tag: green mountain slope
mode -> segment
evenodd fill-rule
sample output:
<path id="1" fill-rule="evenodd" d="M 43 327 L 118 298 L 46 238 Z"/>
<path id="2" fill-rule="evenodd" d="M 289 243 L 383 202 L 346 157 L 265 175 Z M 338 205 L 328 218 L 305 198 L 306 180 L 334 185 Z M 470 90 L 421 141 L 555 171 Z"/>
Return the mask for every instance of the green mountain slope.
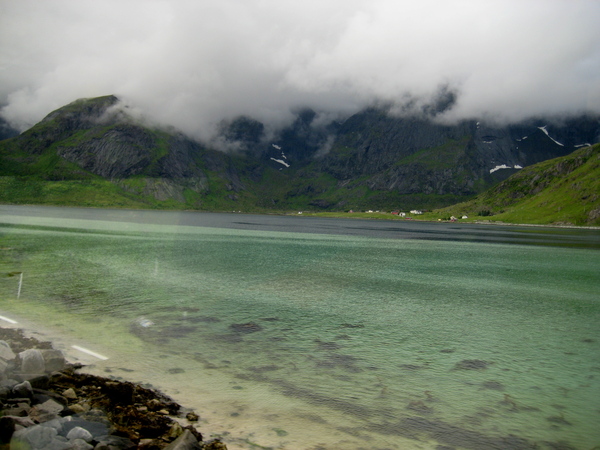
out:
<path id="1" fill-rule="evenodd" d="M 174 131 L 150 126 L 131 117 L 115 96 L 81 99 L 52 112 L 32 128 L 17 136 L 0 141 L 0 203 L 142 208 L 183 209 L 256 212 L 430 209 L 463 201 L 516 172 L 521 161 L 538 161 L 546 155 L 566 155 L 581 139 L 596 136 L 600 121 L 589 120 L 549 130 L 566 144 L 551 138 L 546 127 L 526 126 L 503 130 L 480 126 L 478 122 L 466 122 L 453 126 L 435 124 L 425 119 L 394 118 L 376 109 L 354 115 L 342 123 L 320 128 L 311 128 L 315 114 L 302 113 L 291 127 L 269 141 L 262 133 L 262 124 L 249 119 L 236 121 L 225 129 L 223 138 L 236 144 L 239 151 L 226 153 L 208 148 Z M 596 223 L 598 205 L 597 158 L 585 152 L 598 150 L 596 146 L 567 156 L 556 168 L 552 161 L 528 167 L 473 201 L 435 213 L 438 217 L 486 214 L 493 220 L 539 223 L 569 222 L 579 224 Z M 510 169 L 494 170 L 501 162 Z M 325 152 L 320 145 L 331 143 Z"/>
<path id="2" fill-rule="evenodd" d="M 600 143 L 576 151 L 569 155 L 542 162 L 525 168 L 472 200 L 435 211 L 436 216 L 474 217 L 511 223 L 552 224 L 565 224 L 595 226 L 600 225 Z"/>

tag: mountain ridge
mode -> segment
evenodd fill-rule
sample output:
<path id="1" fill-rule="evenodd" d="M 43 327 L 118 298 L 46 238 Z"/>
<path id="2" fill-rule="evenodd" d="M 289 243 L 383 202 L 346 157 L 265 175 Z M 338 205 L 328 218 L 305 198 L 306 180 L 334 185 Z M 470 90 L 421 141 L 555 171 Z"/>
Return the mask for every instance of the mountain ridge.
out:
<path id="1" fill-rule="evenodd" d="M 600 141 L 600 120 L 590 116 L 559 125 L 540 119 L 501 128 L 474 121 L 464 121 L 456 125 L 438 124 L 425 117 L 397 118 L 382 109 L 367 109 L 341 122 L 320 123 L 315 112 L 307 109 L 299 111 L 294 123 L 267 139 L 264 125 L 248 117 L 239 118 L 222 124 L 220 140 L 238 151 L 223 152 L 192 140 L 175 131 L 146 125 L 130 116 L 117 97 L 110 95 L 91 99 L 81 99 L 52 112 L 32 128 L 15 137 L 0 141 L 0 175 L 6 188 L 1 200 L 5 202 L 35 201 L 33 194 L 19 195 L 24 180 L 38 187 L 38 201 L 77 203 L 77 189 L 87 182 L 86 196 L 93 185 L 103 199 L 102 204 L 121 206 L 213 210 L 265 211 L 432 208 L 445 206 L 469 199 L 530 164 L 571 153 L 579 141 Z M 47 183 L 62 183 L 63 198 L 48 196 L 51 189 Z"/>

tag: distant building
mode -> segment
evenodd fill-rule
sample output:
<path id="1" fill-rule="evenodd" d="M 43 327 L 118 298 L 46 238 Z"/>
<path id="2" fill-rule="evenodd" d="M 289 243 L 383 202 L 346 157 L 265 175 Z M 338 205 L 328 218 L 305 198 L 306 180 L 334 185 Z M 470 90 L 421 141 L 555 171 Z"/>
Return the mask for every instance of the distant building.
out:
<path id="1" fill-rule="evenodd" d="M 423 214 L 423 212 L 419 210 L 411 210 L 410 213 L 414 215 L 418 215 Z"/>

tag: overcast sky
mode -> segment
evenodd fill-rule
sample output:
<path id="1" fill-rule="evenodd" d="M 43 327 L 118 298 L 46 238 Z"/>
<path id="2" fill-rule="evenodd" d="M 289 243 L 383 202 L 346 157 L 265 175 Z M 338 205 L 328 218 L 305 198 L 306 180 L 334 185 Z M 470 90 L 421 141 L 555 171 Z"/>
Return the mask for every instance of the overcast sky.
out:
<path id="1" fill-rule="evenodd" d="M 443 115 L 446 119 L 491 117 L 514 121 L 538 114 L 573 114 L 585 111 L 600 112 L 600 0 L 141 0 L 0 0 L 0 114 L 22 130 L 34 124 L 49 112 L 78 98 L 115 94 L 148 117 L 200 138 L 207 138 L 221 119 L 244 114 L 277 126 L 290 119 L 290 111 L 308 106 L 325 115 L 349 114 L 375 102 L 392 102 L 400 112 L 409 100 L 417 107 L 431 102 L 443 90 L 457 93 L 455 105 Z"/>

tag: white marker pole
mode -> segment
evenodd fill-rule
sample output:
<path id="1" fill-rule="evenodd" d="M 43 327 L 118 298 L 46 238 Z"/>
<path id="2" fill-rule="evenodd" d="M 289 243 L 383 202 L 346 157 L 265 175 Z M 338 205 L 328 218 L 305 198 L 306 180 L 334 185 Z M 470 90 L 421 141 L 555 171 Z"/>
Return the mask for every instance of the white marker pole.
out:
<path id="1" fill-rule="evenodd" d="M 23 274 L 21 271 L 18 287 L 17 298 L 20 298 L 21 288 L 22 286 Z"/>

